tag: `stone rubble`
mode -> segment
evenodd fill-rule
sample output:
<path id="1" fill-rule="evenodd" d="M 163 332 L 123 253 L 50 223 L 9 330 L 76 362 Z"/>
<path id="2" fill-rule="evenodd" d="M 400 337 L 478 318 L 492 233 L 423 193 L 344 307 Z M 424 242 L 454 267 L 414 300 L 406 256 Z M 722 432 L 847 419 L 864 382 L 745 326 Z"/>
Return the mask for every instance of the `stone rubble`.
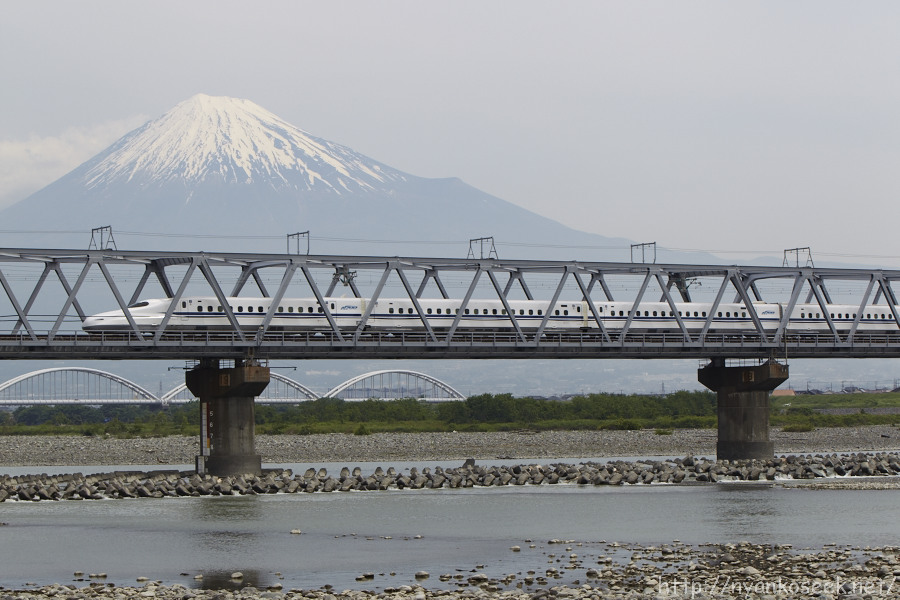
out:
<path id="1" fill-rule="evenodd" d="M 256 448 L 264 463 L 285 464 L 291 463 L 419 461 L 461 461 L 473 457 L 481 461 L 496 459 L 535 460 L 604 457 L 715 455 L 717 431 L 709 429 L 675 429 L 662 435 L 653 430 L 514 431 L 498 432 L 379 433 L 368 435 L 334 434 L 294 435 L 256 435 Z M 0 436 L 0 466 L 115 465 L 192 465 L 199 450 L 199 438 L 183 436 L 122 439 L 104 436 Z M 863 427 L 821 428 L 810 432 L 794 433 L 771 427 L 770 434 L 777 454 L 802 453 L 900 451 L 900 429 L 892 426 L 867 426 Z"/>
<path id="2" fill-rule="evenodd" d="M 717 461 L 692 457 L 662 461 L 632 462 L 626 461 L 513 465 L 509 466 L 482 466 L 469 461 L 459 468 L 425 467 L 399 471 L 393 467 L 385 469 L 378 467 L 371 473 L 363 473 L 360 467 L 343 467 L 339 473 L 330 473 L 324 468 L 308 468 L 304 474 L 295 474 L 289 469 L 270 470 L 259 476 L 248 474 L 232 476 L 199 475 L 192 471 L 163 470 L 150 472 L 124 471 L 86 475 L 81 474 L 0 476 L 0 501 L 83 500 L 294 493 L 369 491 L 396 489 L 426 489 L 565 484 L 592 485 L 698 484 L 737 481 L 775 482 L 779 481 L 863 477 L 889 477 L 894 485 L 893 477 L 900 475 L 900 453 L 875 453 L 835 454 L 787 455 L 767 460 Z"/>
<path id="3" fill-rule="evenodd" d="M 754 544 L 748 543 L 686 545 L 677 541 L 653 546 L 600 541 L 551 540 L 538 544 L 524 540 L 533 557 L 528 569 L 493 578 L 481 572 L 482 566 L 439 575 L 434 582 L 426 572 L 416 573 L 414 582 L 366 589 L 336 591 L 330 584 L 318 589 L 285 589 L 279 581 L 260 589 L 244 583 L 241 572 L 233 574 L 230 589 L 199 589 L 177 584 L 165 585 L 139 577 L 136 586 L 119 586 L 105 583 L 98 574 L 87 585 L 57 584 L 14 590 L 0 589 L 0 600 L 53 598 L 57 600 L 147 598 L 182 600 L 302 599 L 309 600 L 631 600 L 699 599 L 710 600 L 741 598 L 760 600 L 896 598 L 900 573 L 900 549 L 896 546 L 865 548 L 827 544 L 819 549 L 795 549 L 789 544 Z M 356 579 L 366 586 L 379 586 L 374 573 L 363 573 Z"/>

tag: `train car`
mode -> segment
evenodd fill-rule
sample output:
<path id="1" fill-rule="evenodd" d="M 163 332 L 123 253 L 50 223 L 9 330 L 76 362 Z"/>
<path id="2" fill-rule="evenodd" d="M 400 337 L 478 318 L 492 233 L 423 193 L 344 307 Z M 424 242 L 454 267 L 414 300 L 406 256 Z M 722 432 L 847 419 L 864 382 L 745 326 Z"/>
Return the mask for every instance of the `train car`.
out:
<path id="1" fill-rule="evenodd" d="M 331 330 L 329 315 L 337 327 L 344 330 L 356 329 L 368 310 L 366 327 L 371 330 L 423 330 L 425 321 L 433 330 L 446 330 L 455 324 L 462 330 L 501 331 L 514 329 L 507 305 L 520 329 L 533 331 L 543 324 L 547 330 L 589 330 L 598 328 L 594 312 L 606 329 L 613 331 L 625 329 L 636 333 L 681 332 L 679 320 L 690 333 L 708 327 L 709 332 L 756 332 L 756 326 L 749 310 L 743 303 L 721 303 L 714 309 L 711 303 L 675 303 L 674 308 L 665 302 L 643 302 L 636 307 L 631 302 L 596 302 L 593 306 L 583 301 L 560 301 L 550 310 L 548 301 L 512 300 L 505 305 L 499 300 L 471 299 L 463 309 L 461 299 L 420 299 L 421 316 L 410 298 L 383 298 L 373 302 L 365 298 L 323 298 L 329 313 L 313 298 L 284 298 L 273 308 L 271 298 L 227 298 L 230 309 L 243 330 L 258 330 L 272 311 L 268 329 L 275 331 Z M 157 328 L 171 309 L 167 330 L 231 330 L 232 326 L 221 303 L 215 297 L 185 297 L 172 308 L 170 299 L 151 299 L 138 302 L 128 308 L 138 330 L 151 330 Z M 889 305 L 870 305 L 858 316 L 858 306 L 827 305 L 829 318 L 838 331 L 848 331 L 858 319 L 857 331 L 897 331 L 898 325 Z M 828 332 L 830 328 L 824 312 L 818 304 L 798 304 L 792 309 L 787 330 L 799 332 Z M 131 330 L 131 326 L 122 310 L 115 310 L 85 317 L 82 326 L 85 331 Z M 752 305 L 764 330 L 775 331 L 781 323 L 786 305 L 760 302 Z"/>

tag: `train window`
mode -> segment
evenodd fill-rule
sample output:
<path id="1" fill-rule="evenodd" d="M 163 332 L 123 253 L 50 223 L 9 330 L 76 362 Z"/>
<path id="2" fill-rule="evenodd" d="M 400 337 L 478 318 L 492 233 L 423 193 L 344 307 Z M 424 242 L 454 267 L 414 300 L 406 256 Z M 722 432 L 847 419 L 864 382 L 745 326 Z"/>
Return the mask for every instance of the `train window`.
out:
<path id="1" fill-rule="evenodd" d="M 288 308 L 288 313 L 293 313 L 294 311 L 294 307 L 290 306 Z"/>
<path id="2" fill-rule="evenodd" d="M 335 305 L 336 304 L 332 303 L 331 302 L 330 307 L 333 311 L 335 309 Z"/>
<path id="3" fill-rule="evenodd" d="M 432 309 L 430 308 L 428 308 L 426 312 L 428 313 L 426 314 L 432 314 Z"/>
<path id="4" fill-rule="evenodd" d="M 537 312 L 538 315 L 542 315 L 543 314 L 542 309 L 538 309 Z"/>
<path id="5" fill-rule="evenodd" d="M 644 311 L 644 316 L 649 316 L 649 311 L 644 310 L 646 311 Z"/>
<path id="6" fill-rule="evenodd" d="M 533 315 L 534 314 L 532 309 L 529 309 L 528 312 L 529 315 Z"/>
<path id="7" fill-rule="evenodd" d="M 455 308 L 454 311 L 455 314 L 459 314 L 459 308 Z"/>
<path id="8" fill-rule="evenodd" d="M 722 311 L 718 312 L 718 317 L 721 318 L 722 316 L 722 312 L 720 312 Z"/>
<path id="9" fill-rule="evenodd" d="M 508 313 L 506 309 L 504 308 L 505 309 L 501 309 L 501 314 L 503 315 L 507 315 Z"/>
<path id="10" fill-rule="evenodd" d="M 557 309 L 556 311 L 555 309 L 555 315 L 559 315 L 560 313 L 561 312 Z"/>
<path id="11" fill-rule="evenodd" d="M 702 311 L 701 314 L 702 317 L 707 317 L 707 313 L 706 311 Z M 695 315 L 696 317 L 696 312 Z"/>
<path id="12" fill-rule="evenodd" d="M 414 312 L 413 308 L 408 308 L 408 311 L 406 311 L 410 314 L 413 314 Z"/>
<path id="13" fill-rule="evenodd" d="M 657 311 L 653 311 L 653 313 L 652 313 L 654 317 L 658 316 L 657 313 Z"/>
<path id="14" fill-rule="evenodd" d="M 821 317 L 820 313 L 816 313 L 816 317 L 817 319 L 820 318 L 821 318 Z"/>
<path id="15" fill-rule="evenodd" d="M 283 306 L 279 306 L 277 310 L 277 312 L 282 313 L 284 312 L 284 308 Z"/>
<path id="16" fill-rule="evenodd" d="M 198 305 L 197 310 L 197 312 L 203 312 L 203 307 Z"/>
<path id="17" fill-rule="evenodd" d="M 442 314 L 442 310 L 441 308 L 437 308 L 436 312 L 438 313 L 436 314 Z"/>
<path id="18" fill-rule="evenodd" d="M 564 315 L 568 315 L 569 313 L 569 311 L 568 310 L 564 310 L 563 313 Z"/>
<path id="19" fill-rule="evenodd" d="M 479 314 L 479 309 L 475 308 L 474 310 L 474 314 Z"/>
<path id="20" fill-rule="evenodd" d="M 624 311 L 620 310 L 619 313 L 619 317 L 624 316 Z M 630 315 L 630 310 L 629 313 Z"/>
<path id="21" fill-rule="evenodd" d="M 730 312 L 726 312 L 726 318 L 730 318 L 731 316 Z"/>
<path id="22" fill-rule="evenodd" d="M 466 308 L 464 312 L 466 313 L 464 314 L 470 314 L 470 309 Z"/>
<path id="23" fill-rule="evenodd" d="M 213 308 L 211 305 L 207 307 L 207 312 L 213 312 Z"/>
<path id="24" fill-rule="evenodd" d="M 222 306 L 218 306 L 217 309 L 218 312 L 224 312 Z"/>
<path id="25" fill-rule="evenodd" d="M 747 316 L 747 313 L 744 311 L 742 311 L 742 315 L 740 316 L 745 317 Z"/>
<path id="26" fill-rule="evenodd" d="M 324 313 L 324 310 L 322 306 L 317 306 L 317 312 L 320 313 Z"/>
<path id="27" fill-rule="evenodd" d="M 492 314 L 497 315 L 498 313 L 497 309 L 493 309 L 492 312 Z"/>
<path id="28" fill-rule="evenodd" d="M 388 312 L 391 314 L 395 313 L 394 312 L 394 308 L 389 308 Z"/>
<path id="29" fill-rule="evenodd" d="M 184 300 L 182 303 L 182 308 L 186 308 L 186 304 L 187 304 Z"/>
<path id="30" fill-rule="evenodd" d="M 312 306 L 309 306 L 307 310 L 308 313 L 313 313 L 314 311 Z"/>
<path id="31" fill-rule="evenodd" d="M 238 306 L 238 312 L 243 312 L 243 306 Z"/>

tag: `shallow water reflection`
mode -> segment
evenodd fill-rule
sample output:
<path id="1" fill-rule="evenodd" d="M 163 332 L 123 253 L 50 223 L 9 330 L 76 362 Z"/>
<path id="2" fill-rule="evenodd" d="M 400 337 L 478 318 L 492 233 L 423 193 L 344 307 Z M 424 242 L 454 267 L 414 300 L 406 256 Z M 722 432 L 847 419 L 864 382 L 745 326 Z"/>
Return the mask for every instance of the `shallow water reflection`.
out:
<path id="1" fill-rule="evenodd" d="M 415 583 L 416 571 L 432 572 L 428 586 L 438 586 L 437 573 L 467 573 L 477 567 L 491 577 L 547 567 L 547 541 L 555 538 L 583 542 L 585 548 L 597 548 L 601 540 L 650 545 L 680 541 L 690 544 L 749 542 L 764 544 L 785 543 L 816 548 L 826 544 L 877 545 L 894 544 L 900 533 L 900 490 L 815 490 L 754 484 L 687 485 L 607 487 L 555 485 L 457 490 L 423 490 L 88 501 L 0 503 L 0 538 L 5 549 L 0 567 L 0 586 L 21 587 L 25 582 L 48 583 L 72 581 L 74 571 L 108 573 L 107 582 L 133 586 L 139 576 L 194 587 L 265 587 L 280 582 L 286 589 L 322 587 L 378 589 L 387 586 Z M 361 585 L 355 578 L 368 571 L 375 577 Z M 243 572 L 243 580 L 231 581 L 232 572 Z M 540 547 L 531 550 L 526 540 L 534 540 Z M 511 552 L 512 545 L 522 546 L 521 552 Z"/>

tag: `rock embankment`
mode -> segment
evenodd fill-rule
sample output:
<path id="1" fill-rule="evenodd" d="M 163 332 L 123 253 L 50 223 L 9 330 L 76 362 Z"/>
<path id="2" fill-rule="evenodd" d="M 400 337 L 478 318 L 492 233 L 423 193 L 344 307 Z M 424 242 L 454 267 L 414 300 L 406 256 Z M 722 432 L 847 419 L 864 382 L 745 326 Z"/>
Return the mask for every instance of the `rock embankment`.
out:
<path id="1" fill-rule="evenodd" d="M 652 430 L 628 431 L 526 431 L 479 433 L 382 433 L 360 436 L 344 434 L 290 435 L 260 435 L 256 437 L 256 447 L 264 462 L 277 464 L 334 462 L 347 463 L 396 461 L 461 461 L 471 457 L 481 460 L 505 458 L 526 460 L 605 457 L 715 455 L 716 431 L 677 429 L 661 436 Z M 199 440 L 194 437 L 173 436 L 164 438 L 119 439 L 106 437 L 59 436 L 0 436 L 0 466 L 85 465 L 192 465 L 199 450 Z M 864 452 L 900 450 L 900 430 L 889 425 L 847 428 L 825 428 L 803 433 L 791 433 L 774 428 L 769 432 L 777 454 L 799 453 Z"/>
<path id="2" fill-rule="evenodd" d="M 524 539 L 522 548 L 515 546 L 509 550 L 533 554 L 526 568 L 500 576 L 487 576 L 479 565 L 467 570 L 440 574 L 416 573 L 414 583 L 389 585 L 380 590 L 336 590 L 329 585 L 318 589 L 285 589 L 277 582 L 262 589 L 242 584 L 237 572 L 231 589 L 200 589 L 149 581 L 137 586 L 117 586 L 95 581 L 86 586 L 56 584 L 22 590 L 0 590 L 0 598 L 73 600 L 77 598 L 119 599 L 136 597 L 186 600 L 292 599 L 316 600 L 526 600 L 699 599 L 714 600 L 740 598 L 780 600 L 807 598 L 896 598 L 900 564 L 897 546 L 862 548 L 829 544 L 817 550 L 796 550 L 789 544 L 760 544 L 742 543 L 692 546 L 676 542 L 650 546 L 612 542 L 583 542 L 572 540 L 552 540 L 537 543 Z M 371 583 L 372 577 L 365 573 L 359 578 Z"/>
<path id="3" fill-rule="evenodd" d="M 713 461 L 689 456 L 671 461 L 585 463 L 544 465 L 482 466 L 470 461 L 458 468 L 430 468 L 402 470 L 376 468 L 373 473 L 364 474 L 358 466 L 352 470 L 345 466 L 338 474 L 331 474 L 325 469 L 309 469 L 303 474 L 293 474 L 290 469 L 268 471 L 261 476 L 245 475 L 223 477 L 176 471 L 136 472 L 118 472 L 85 476 L 81 474 L 0 477 L 0 501 L 81 500 L 119 498 L 239 495 L 257 494 L 365 491 L 396 489 L 427 489 L 566 484 L 590 485 L 681 484 L 737 481 L 809 480 L 822 478 L 895 476 L 900 474 L 900 454 L 852 454 L 784 456 L 762 461 Z"/>

